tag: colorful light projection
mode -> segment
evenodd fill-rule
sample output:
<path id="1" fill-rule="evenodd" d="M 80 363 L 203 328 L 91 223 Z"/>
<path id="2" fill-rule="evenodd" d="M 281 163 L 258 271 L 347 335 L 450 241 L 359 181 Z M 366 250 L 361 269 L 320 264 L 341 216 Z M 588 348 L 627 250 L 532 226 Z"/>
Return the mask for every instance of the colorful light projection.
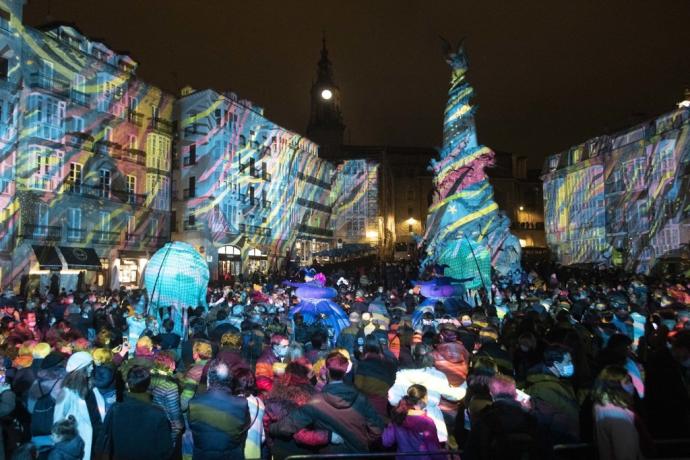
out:
<path id="1" fill-rule="evenodd" d="M 205 90 L 182 99 L 178 104 L 184 117 L 181 126 L 181 133 L 184 137 L 180 152 L 182 166 L 180 180 L 181 184 L 194 184 L 193 197 L 187 191 L 185 208 L 179 211 L 187 213 L 185 225 L 202 233 L 204 239 L 217 247 L 231 245 L 241 248 L 245 254 L 252 249 L 259 249 L 267 254 L 271 263 L 278 263 L 280 257 L 288 254 L 300 232 L 313 232 L 322 236 L 328 234 L 330 213 L 330 191 L 333 166 L 317 157 L 317 146 L 307 139 L 284 129 L 264 117 L 262 110 L 245 101 L 236 101 L 234 94 L 222 95 L 210 90 Z M 187 225 L 191 214 L 195 225 Z"/>
<path id="2" fill-rule="evenodd" d="M 338 166 L 331 198 L 333 202 L 333 226 L 335 236 L 347 242 L 362 242 L 366 240 L 370 243 L 378 243 L 379 234 L 377 218 L 379 214 L 378 203 L 379 187 L 378 180 L 379 164 L 362 159 L 360 160 L 348 160 Z"/>
<path id="3" fill-rule="evenodd" d="M 431 167 L 434 173 L 434 195 L 427 219 L 427 229 L 424 238 L 427 254 L 424 265 L 438 264 L 447 266 L 446 275 L 453 278 L 467 278 L 465 270 L 471 266 L 465 263 L 467 253 L 472 254 L 469 248 L 475 249 L 473 257 L 482 269 L 480 273 L 473 273 L 473 279 L 466 284 L 467 288 L 490 287 L 491 275 L 487 265 L 482 260 L 490 255 L 491 264 L 500 276 L 518 281 L 521 273 L 519 240 L 509 232 L 510 222 L 493 200 L 493 190 L 483 169 L 493 164 L 494 154 L 489 148 L 478 145 L 473 115 L 474 110 L 470 103 L 474 89 L 466 82 L 467 62 L 461 45 L 454 50 L 446 43 L 446 59 L 452 70 L 449 97 L 444 116 L 444 140 L 439 161 L 432 160 Z M 463 259 L 459 264 L 457 257 Z"/>
<path id="4" fill-rule="evenodd" d="M 687 230 L 690 219 L 690 140 L 690 109 L 681 108 L 656 119 L 611 136 L 600 136 L 572 148 L 568 152 L 552 156 L 544 180 L 545 211 L 547 239 L 562 264 L 595 263 L 607 266 L 615 265 L 639 273 L 648 273 L 658 261 L 665 258 L 688 257 L 686 249 L 690 236 Z"/>
<path id="5" fill-rule="evenodd" d="M 14 87 L 16 105 L 11 109 L 15 116 L 0 121 L 3 131 L 16 133 L 3 154 L 3 166 L 1 187 L 7 192 L 0 202 L 3 209 L 0 215 L 3 241 L 12 241 L 11 276 L 3 278 L 3 284 L 8 284 L 28 271 L 30 244 L 51 244 L 58 242 L 67 246 L 94 247 L 100 257 L 115 259 L 120 256 L 115 249 L 138 251 L 141 257 L 169 240 L 170 186 L 170 160 L 172 144 L 172 109 L 173 97 L 137 79 L 134 74 L 137 64 L 127 56 L 118 55 L 101 43 L 90 41 L 71 27 L 60 26 L 44 32 L 25 27 L 13 16 L 11 25 L 22 45 L 18 66 L 14 71 L 21 75 L 21 83 Z"/>

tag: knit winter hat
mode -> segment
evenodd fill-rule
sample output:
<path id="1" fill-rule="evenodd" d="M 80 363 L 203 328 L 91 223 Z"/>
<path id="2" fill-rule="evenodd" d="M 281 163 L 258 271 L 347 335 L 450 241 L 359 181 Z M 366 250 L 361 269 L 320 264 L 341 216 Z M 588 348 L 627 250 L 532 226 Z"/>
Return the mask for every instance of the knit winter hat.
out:
<path id="1" fill-rule="evenodd" d="M 93 359 L 90 353 L 84 351 L 80 351 L 71 355 L 67 362 L 66 369 L 67 372 L 72 372 L 76 370 L 84 368 L 89 365 L 93 363 Z"/>

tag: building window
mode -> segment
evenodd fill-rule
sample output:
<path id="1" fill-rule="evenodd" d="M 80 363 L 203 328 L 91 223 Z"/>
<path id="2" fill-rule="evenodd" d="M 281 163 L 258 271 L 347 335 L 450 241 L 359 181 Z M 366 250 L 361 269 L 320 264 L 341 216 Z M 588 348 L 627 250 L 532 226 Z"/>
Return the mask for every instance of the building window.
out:
<path id="1" fill-rule="evenodd" d="M 133 240 L 135 236 L 136 232 L 136 216 L 134 215 L 129 215 L 127 219 L 127 229 L 126 238 L 129 240 Z"/>
<path id="2" fill-rule="evenodd" d="M 99 177 L 100 195 L 103 198 L 110 198 L 111 194 L 111 171 L 106 169 L 101 169 L 99 173 Z"/>
<path id="3" fill-rule="evenodd" d="M 195 215 L 193 214 L 189 214 L 188 217 L 188 226 L 192 227 L 195 226 L 196 222 L 195 219 Z"/>
<path id="4" fill-rule="evenodd" d="M 36 224 L 37 224 L 34 228 L 34 237 L 43 237 L 47 236 L 48 232 L 49 218 L 49 208 L 47 204 L 43 203 L 39 203 L 37 210 L 37 217 Z"/>
<path id="5" fill-rule="evenodd" d="M 192 176 L 188 178 L 188 183 L 187 198 L 192 198 L 196 196 L 196 189 L 195 191 L 196 185 L 196 177 Z"/>
<path id="6" fill-rule="evenodd" d="M 111 127 L 106 127 L 104 128 L 103 139 L 104 141 L 111 142 L 112 140 L 112 135 L 113 131 Z"/>
<path id="7" fill-rule="evenodd" d="M 183 158 L 183 164 L 184 166 L 188 166 L 196 164 L 196 144 L 191 144 L 188 148 L 188 155 Z"/>
<path id="8" fill-rule="evenodd" d="M 127 184 L 128 202 L 131 204 L 136 204 L 136 176 L 132 175 L 128 175 L 127 178 Z"/>
<path id="9" fill-rule="evenodd" d="M 138 148 L 138 139 L 136 135 L 130 134 L 128 137 L 128 146 L 130 150 L 137 150 Z"/>
<path id="10" fill-rule="evenodd" d="M 68 239 L 73 240 L 81 240 L 82 228 L 81 213 L 81 209 L 77 208 L 69 208 L 68 219 Z"/>
<path id="11" fill-rule="evenodd" d="M 68 180 L 68 191 L 74 193 L 81 194 L 83 165 L 79 163 L 72 162 L 70 165 L 70 170 Z"/>
<path id="12" fill-rule="evenodd" d="M 80 133 L 84 131 L 84 122 L 83 118 L 75 116 L 73 117 L 72 118 L 72 127 L 71 131 L 75 133 Z"/>
<path id="13" fill-rule="evenodd" d="M 5 57 L 0 57 L 0 78 L 5 79 L 7 79 L 8 75 L 9 65 L 9 60 Z"/>
<path id="14" fill-rule="evenodd" d="M 99 214 L 99 226 L 100 232 L 104 233 L 109 233 L 110 231 L 110 213 L 106 211 L 100 211 Z"/>
<path id="15" fill-rule="evenodd" d="M 29 187 L 41 190 L 53 191 L 54 179 L 58 178 L 61 169 L 62 153 L 45 147 L 37 146 L 29 146 L 29 154 L 32 174 L 29 180 Z"/>
<path id="16" fill-rule="evenodd" d="M 220 127 L 222 123 L 222 118 L 223 114 L 222 109 L 219 108 L 214 111 L 214 120 L 217 127 Z"/>

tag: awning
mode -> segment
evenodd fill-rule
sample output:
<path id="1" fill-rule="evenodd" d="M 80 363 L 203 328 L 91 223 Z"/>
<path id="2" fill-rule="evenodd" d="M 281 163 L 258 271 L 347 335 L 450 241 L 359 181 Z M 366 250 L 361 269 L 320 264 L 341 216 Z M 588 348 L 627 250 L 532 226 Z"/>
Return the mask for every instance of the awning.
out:
<path id="1" fill-rule="evenodd" d="M 32 248 L 37 258 L 40 270 L 60 270 L 64 267 L 54 246 L 49 246 L 33 245 Z"/>
<path id="2" fill-rule="evenodd" d="M 68 269 L 77 269 L 100 270 L 101 266 L 99 258 L 94 249 L 89 247 L 66 247 L 60 246 L 59 248 L 67 263 Z"/>

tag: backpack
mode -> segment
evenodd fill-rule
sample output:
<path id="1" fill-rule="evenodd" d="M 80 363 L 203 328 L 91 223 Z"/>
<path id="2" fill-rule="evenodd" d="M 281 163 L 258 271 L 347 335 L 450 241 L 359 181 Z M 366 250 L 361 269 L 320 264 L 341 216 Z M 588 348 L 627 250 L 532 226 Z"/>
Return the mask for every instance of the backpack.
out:
<path id="1" fill-rule="evenodd" d="M 52 430 L 54 411 L 56 402 L 51 393 L 59 381 L 57 378 L 56 380 L 48 392 L 44 394 L 40 380 L 37 382 L 40 395 L 35 404 L 31 416 L 31 424 L 30 428 L 32 436 L 37 436 L 50 435 Z"/>

